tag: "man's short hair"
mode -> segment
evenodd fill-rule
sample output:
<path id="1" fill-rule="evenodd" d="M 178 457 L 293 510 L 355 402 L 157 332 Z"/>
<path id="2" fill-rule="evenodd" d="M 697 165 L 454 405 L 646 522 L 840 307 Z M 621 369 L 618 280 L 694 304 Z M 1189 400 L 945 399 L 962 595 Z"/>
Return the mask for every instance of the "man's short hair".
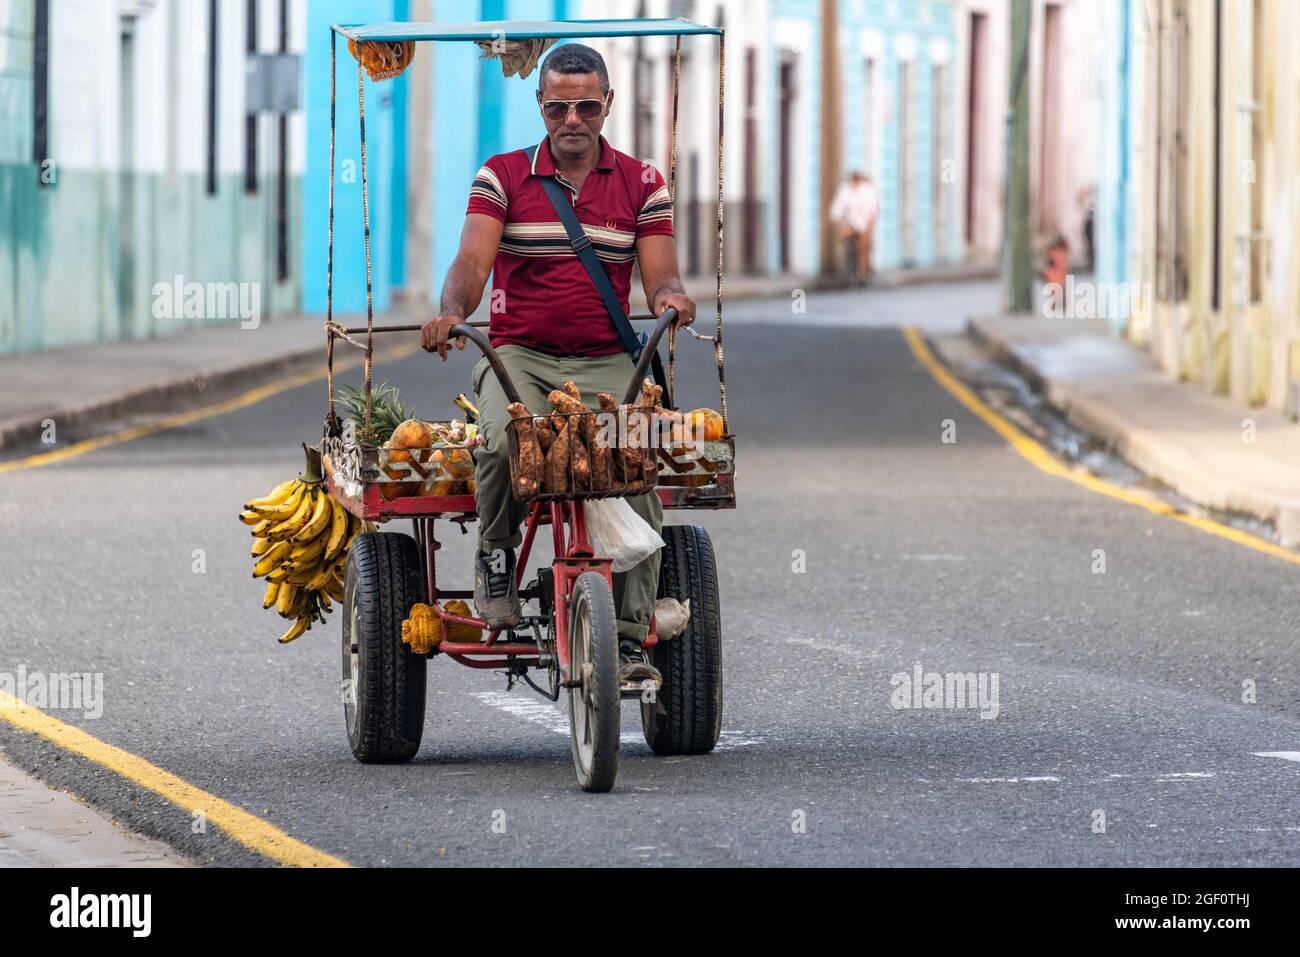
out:
<path id="1" fill-rule="evenodd" d="M 539 73 L 539 91 L 543 90 L 546 73 L 551 72 L 566 75 L 595 73 L 598 77 L 603 93 L 608 93 L 610 88 L 609 76 L 605 61 L 599 52 L 588 46 L 577 43 L 564 43 L 552 49 L 543 61 Z"/>

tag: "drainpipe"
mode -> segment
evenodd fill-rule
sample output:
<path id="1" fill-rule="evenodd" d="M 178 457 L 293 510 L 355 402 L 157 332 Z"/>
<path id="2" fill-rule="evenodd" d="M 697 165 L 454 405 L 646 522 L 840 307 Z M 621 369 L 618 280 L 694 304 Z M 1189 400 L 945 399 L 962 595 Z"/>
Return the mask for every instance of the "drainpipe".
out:
<path id="1" fill-rule="evenodd" d="M 829 217 L 830 208 L 843 176 L 841 129 L 842 112 L 841 101 L 842 90 L 839 58 L 838 0 L 821 0 L 821 113 L 820 174 L 820 269 L 823 274 L 834 274 L 839 258 L 839 243 L 835 228 Z"/>
<path id="2" fill-rule="evenodd" d="M 1032 310 L 1032 250 L 1030 226 L 1029 154 L 1029 48 L 1031 0 L 1011 0 L 1010 84 L 1006 139 L 1006 195 L 1004 205 L 1004 303 L 1007 313 L 1028 315 Z"/>

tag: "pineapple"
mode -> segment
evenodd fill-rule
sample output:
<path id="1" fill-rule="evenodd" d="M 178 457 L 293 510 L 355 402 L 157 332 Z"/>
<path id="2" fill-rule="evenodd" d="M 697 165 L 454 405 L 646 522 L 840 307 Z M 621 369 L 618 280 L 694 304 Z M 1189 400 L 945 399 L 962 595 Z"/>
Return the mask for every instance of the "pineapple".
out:
<path id="1" fill-rule="evenodd" d="M 367 430 L 365 423 L 365 394 L 363 389 L 348 385 L 341 386 L 336 401 L 344 416 L 354 424 L 357 444 L 362 446 L 383 447 L 400 424 L 415 417 L 414 410 L 405 406 L 397 389 L 384 382 L 372 389 L 371 427 Z"/>

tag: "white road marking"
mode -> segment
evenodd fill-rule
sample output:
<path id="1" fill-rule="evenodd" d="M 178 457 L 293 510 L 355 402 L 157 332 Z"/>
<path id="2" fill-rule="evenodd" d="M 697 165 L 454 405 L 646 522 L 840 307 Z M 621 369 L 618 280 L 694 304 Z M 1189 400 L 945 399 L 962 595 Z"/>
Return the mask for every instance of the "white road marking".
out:
<path id="1" fill-rule="evenodd" d="M 569 736 L 570 728 L 567 715 L 556 704 L 540 699 L 535 699 L 500 691 L 475 692 L 474 697 L 487 705 L 539 726 L 553 733 Z M 714 750 L 722 751 L 760 744 L 763 740 L 737 731 L 723 730 Z M 646 748 L 643 734 L 639 731 L 623 731 L 620 736 L 621 745 L 639 744 Z"/>
<path id="2" fill-rule="evenodd" d="M 1300 752 L 1296 751 L 1277 751 L 1275 752 L 1252 752 L 1254 756 L 1279 758 L 1285 760 L 1296 762 L 1300 762 Z"/>
<path id="3" fill-rule="evenodd" d="M 553 704 L 542 699 L 534 699 L 499 691 L 476 692 L 475 697 L 484 703 L 512 715 L 541 726 L 554 733 L 569 735 L 569 723 L 566 715 L 559 711 Z"/>
<path id="4" fill-rule="evenodd" d="M 1156 783 L 1169 783 L 1212 779 L 1218 776 L 1239 773 L 1231 771 L 1209 772 L 1145 772 L 1141 773 L 1123 772 L 1113 772 L 1106 775 L 1107 780 L 1149 779 Z M 952 780 L 958 783 L 982 784 L 989 783 L 1040 783 L 1044 782 L 1061 783 L 1062 779 L 1056 776 L 986 777 L 958 778 Z M 1268 752 L 1259 755 L 1285 757 L 1290 760 L 1300 761 L 1300 752 Z M 926 779 L 916 779 L 920 783 L 932 783 Z M 1102 783 L 1099 781 L 1089 781 L 1089 783 Z"/>
<path id="5" fill-rule="evenodd" d="M 812 648 L 815 650 L 831 652 L 859 658 L 866 657 L 867 653 L 863 649 L 815 638 L 790 637 L 785 640 L 789 644 Z"/>

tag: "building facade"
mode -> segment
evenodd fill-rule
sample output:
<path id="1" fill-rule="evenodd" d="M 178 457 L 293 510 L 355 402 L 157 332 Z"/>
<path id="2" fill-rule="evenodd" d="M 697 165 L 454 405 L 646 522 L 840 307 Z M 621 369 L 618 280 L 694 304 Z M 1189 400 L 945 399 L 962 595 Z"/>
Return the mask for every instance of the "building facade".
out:
<path id="1" fill-rule="evenodd" d="M 1029 95 L 1030 200 L 1035 248 L 1041 250 L 1059 236 L 1067 241 L 1076 268 L 1091 267 L 1087 229 L 1088 210 L 1098 181 L 1098 147 L 1103 89 L 1096 64 L 1102 48 L 1110 49 L 1102 14 L 1110 9 L 1112 0 L 1031 0 L 1030 11 L 1029 56 L 1024 73 Z M 958 140 L 963 158 L 964 242 L 967 256 L 974 261 L 995 261 L 1002 255 L 1007 161 L 1007 125 L 1012 65 L 1010 61 L 1010 0 L 961 0 L 956 14 L 958 95 Z"/>
<path id="2" fill-rule="evenodd" d="M 683 38 L 675 181 L 680 258 L 686 275 L 708 276 L 717 264 L 717 177 L 723 175 L 729 274 L 807 276 L 836 265 L 838 245 L 825 221 L 828 198 L 848 171 L 871 174 L 881 200 L 874 264 L 886 270 L 998 259 L 1001 245 L 1008 71 L 1008 0 L 358 0 L 0 0 L 0 314 L 0 353 L 160 335 L 232 317 L 157 304 L 154 290 L 176 282 L 257 287 L 261 315 L 325 309 L 329 196 L 330 24 L 399 20 L 522 20 L 681 16 L 727 29 L 725 63 L 713 36 Z M 545 133 L 535 104 L 536 77 L 508 79 L 469 42 L 421 43 L 410 71 L 392 82 L 364 82 L 373 288 L 376 308 L 433 301 L 458 247 L 469 184 L 488 155 L 538 142 Z M 1091 105 L 1098 83 L 1082 84 L 1080 64 L 1095 52 L 1096 0 L 1034 0 L 1036 30 L 1030 58 L 1036 224 L 1042 237 L 1064 232 L 1078 249 L 1083 217 L 1077 194 L 1096 176 Z M 649 160 L 669 174 L 676 44 L 672 37 L 595 41 L 606 57 L 617 96 L 606 133 L 618 148 Z M 366 308 L 357 65 L 338 43 L 335 308 L 353 314 Z M 299 97 L 287 106 L 259 112 L 246 70 L 255 54 L 300 53 Z M 720 66 L 727 104 L 723 166 L 718 155 Z"/>
<path id="3" fill-rule="evenodd" d="M 300 51 L 304 40 L 305 0 L 229 2 L 182 0 L 0 0 L 0 355 L 71 345 L 152 337 L 238 317 L 231 293 L 265 317 L 299 306 L 302 127 L 300 115 L 247 117 L 244 99 L 247 52 Z M 206 292 L 198 299 L 173 294 L 196 284 Z"/>
<path id="4" fill-rule="evenodd" d="M 1120 0 L 1114 19 L 1125 28 L 1126 42 L 1102 68 L 1119 91 L 1107 101 L 1106 127 L 1122 130 L 1116 143 L 1102 143 L 1106 186 L 1099 200 L 1100 247 L 1108 276 L 1138 284 L 1146 293 L 1131 315 L 1120 317 L 1115 325 L 1150 352 L 1170 374 L 1246 404 L 1267 406 L 1295 417 L 1300 413 L 1300 61 L 1291 50 L 1300 31 L 1300 5 L 1283 0 L 1150 0 Z"/>

